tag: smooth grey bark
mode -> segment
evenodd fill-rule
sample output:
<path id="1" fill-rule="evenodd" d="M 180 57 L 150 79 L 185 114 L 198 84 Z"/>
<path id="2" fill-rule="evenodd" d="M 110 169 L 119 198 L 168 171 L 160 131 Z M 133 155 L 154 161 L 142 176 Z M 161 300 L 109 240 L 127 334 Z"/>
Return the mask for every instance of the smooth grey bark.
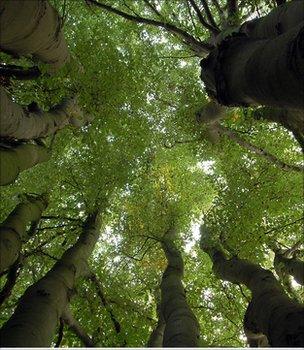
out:
<path id="1" fill-rule="evenodd" d="M 67 307 L 62 316 L 62 320 L 81 341 L 85 347 L 94 347 L 94 343 L 90 336 L 87 334 L 80 324 L 74 317 L 69 308 Z"/>
<path id="2" fill-rule="evenodd" d="M 203 236 L 206 229 L 202 228 L 202 233 L 201 248 L 211 257 L 213 264 L 213 270 L 216 275 L 223 280 L 238 284 L 240 283 L 246 285 L 252 293 L 252 297 L 247 309 L 244 319 L 244 328 L 255 334 L 265 334 L 271 347 L 300 347 L 304 346 L 304 307 L 287 296 L 280 284 L 274 276 L 271 271 L 264 269 L 257 265 L 245 260 L 235 257 L 228 260 L 222 251 L 209 245 Z"/>
<path id="3" fill-rule="evenodd" d="M 52 135 L 57 131 L 69 125 L 79 127 L 87 121 L 77 104 L 76 98 L 65 99 L 60 103 L 52 108 L 47 113 L 37 108 L 35 111 L 31 111 L 19 105 L 11 100 L 3 88 L 0 87 L 0 136 L 4 137 L 27 140 L 31 139 L 35 139 Z"/>
<path id="4" fill-rule="evenodd" d="M 301 43 L 304 39 L 303 22 L 285 33 L 274 38 L 261 40 L 249 38 L 241 34 L 236 34 L 226 38 L 211 52 L 207 58 L 201 61 L 202 72 L 201 78 L 205 84 L 208 94 L 222 104 L 228 106 L 256 106 L 261 105 L 291 109 L 304 109 L 304 47 Z"/>
<path id="5" fill-rule="evenodd" d="M 91 254 L 100 235 L 100 221 L 99 212 L 97 210 L 92 214 L 88 215 L 81 234 L 77 242 L 64 253 L 61 258 L 45 276 L 27 289 L 21 298 L 15 311 L 11 318 L 6 322 L 0 331 L 0 346 L 5 347 L 49 347 L 54 336 L 60 318 L 68 305 L 77 278 L 87 273 L 87 260 Z"/>
<path id="6" fill-rule="evenodd" d="M 40 219 L 42 212 L 46 209 L 48 202 L 47 196 L 44 194 L 37 197 L 29 196 L 19 204 L 15 208 L 0 225 L 0 273 L 12 266 L 17 260 L 21 249 L 22 243 L 27 241 L 30 237 L 27 233 L 27 225 Z"/>
<path id="7" fill-rule="evenodd" d="M 184 268 L 182 256 L 176 247 L 171 237 L 166 233 L 162 240 L 162 247 L 166 256 L 168 264 L 163 274 L 161 285 L 161 311 L 166 323 L 163 338 L 163 347 L 198 347 L 199 329 L 199 325 L 195 316 L 187 302 L 184 288 L 182 282 Z"/>
<path id="8" fill-rule="evenodd" d="M 49 160 L 50 156 L 50 152 L 46 147 L 34 144 L 21 144 L 13 148 L 0 148 L 0 185 L 7 185 L 13 183 L 17 178 L 22 171 L 32 167 L 38 164 Z"/>
<path id="9" fill-rule="evenodd" d="M 62 31 L 62 22 L 56 10 L 45 0 L 2 0 L 0 4 L 0 50 L 16 55 L 26 55 L 31 54 L 36 58 L 50 65 L 50 70 L 55 71 L 66 63 L 69 57 L 68 49 Z"/>

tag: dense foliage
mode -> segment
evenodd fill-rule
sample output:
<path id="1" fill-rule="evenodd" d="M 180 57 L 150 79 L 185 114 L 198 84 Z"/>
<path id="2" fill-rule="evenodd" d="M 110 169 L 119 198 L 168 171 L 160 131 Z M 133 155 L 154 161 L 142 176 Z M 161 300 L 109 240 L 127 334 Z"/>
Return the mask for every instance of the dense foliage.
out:
<path id="1" fill-rule="evenodd" d="M 158 241 L 173 223 L 177 229 L 177 243 L 183 254 L 185 265 L 184 285 L 189 303 L 198 318 L 201 329 L 200 346 L 246 346 L 242 325 L 249 294 L 245 287 L 221 281 L 213 275 L 211 259 L 198 247 L 200 222 L 208 223 L 227 253 L 251 260 L 273 271 L 273 246 L 290 247 L 300 240 L 303 227 L 303 173 L 285 169 L 252 152 L 225 136 L 215 140 L 211 138 L 205 125 L 197 122 L 195 114 L 208 100 L 199 76 L 199 59 L 175 37 L 161 29 L 131 22 L 81 1 L 53 0 L 53 4 L 64 19 L 64 32 L 71 54 L 71 61 L 55 74 L 44 73 L 38 79 L 25 81 L 13 80 L 5 88 L 19 104 L 27 105 L 35 101 L 44 109 L 48 109 L 63 98 L 76 95 L 84 113 L 92 117 L 92 121 L 80 129 L 66 128 L 44 141 L 52 150 L 51 160 L 23 172 L 14 184 L 1 188 L 1 222 L 27 194 L 49 193 L 49 206 L 40 220 L 37 233 L 23 246 L 20 272 L 11 296 L 3 303 L 0 319 L 1 325 L 9 318 L 25 289 L 45 274 L 66 249 L 75 242 L 81 230 L 81 222 L 97 203 L 102 209 L 102 235 L 90 260 L 90 268 L 96 279 L 81 278 L 73 292 L 71 311 L 87 334 L 92 337 L 96 346 L 145 346 L 151 332 L 157 321 L 156 306 L 159 284 L 167 263 Z M 252 119 L 251 109 L 230 108 L 222 124 L 250 143 L 268 151 L 283 162 L 300 166 L 302 161 L 301 149 L 291 133 L 278 124 Z M 155 1 L 163 16 L 196 36 L 205 40 L 207 36 L 205 29 L 200 26 L 187 1 L 162 1 Z M 242 1 L 235 26 L 249 16 L 266 14 L 276 1 Z M 142 1 L 107 1 L 129 13 L 141 13 L 150 18 L 156 18 Z M 81 342 L 66 325 L 61 346 L 81 346 Z M 28 67 L 34 63 L 28 58 L 13 58 L 1 52 L 1 61 Z M 303 301 L 304 295 L 294 280 L 289 295 Z M 213 4 L 211 9 L 215 19 L 220 20 Z M 1 276 L 1 286 L 5 285 L 6 277 Z M 40 70 L 46 71 L 45 65 L 39 63 Z"/>

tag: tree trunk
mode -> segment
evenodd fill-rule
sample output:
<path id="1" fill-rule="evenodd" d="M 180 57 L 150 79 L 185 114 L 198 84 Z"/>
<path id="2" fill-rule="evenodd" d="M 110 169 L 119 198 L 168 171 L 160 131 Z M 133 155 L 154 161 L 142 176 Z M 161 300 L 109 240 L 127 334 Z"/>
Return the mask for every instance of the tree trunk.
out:
<path id="1" fill-rule="evenodd" d="M 279 253 L 281 252 L 276 252 L 275 255 L 274 263 L 275 269 L 283 270 L 283 272 L 294 277 L 294 278 L 299 284 L 304 285 L 304 262 L 294 257 L 290 258 L 285 257 L 284 254 Z"/>
<path id="2" fill-rule="evenodd" d="M 62 21 L 57 12 L 46 0 L 2 0 L 0 4 L 0 50 L 16 55 L 26 55 L 31 54 L 36 58 L 50 65 L 50 69 L 54 71 L 64 65 L 69 57 L 68 49 L 62 31 Z"/>
<path id="3" fill-rule="evenodd" d="M 98 239 L 100 234 L 100 222 L 98 210 L 94 214 L 89 215 L 84 225 L 83 230 L 77 242 L 63 254 L 61 258 L 45 276 L 27 289 L 21 299 L 12 317 L 5 323 L 0 332 L 0 346 L 5 347 L 49 347 L 51 343 L 57 327 L 60 318 L 66 309 L 72 294 L 76 279 L 87 272 L 87 260 L 91 254 Z"/>
<path id="4" fill-rule="evenodd" d="M 64 322 L 71 330 L 81 341 L 85 347 L 94 347 L 94 345 L 93 341 L 86 333 L 79 323 L 73 316 L 71 312 L 68 307 L 67 307 L 62 316 L 62 318 Z"/>
<path id="5" fill-rule="evenodd" d="M 45 147 L 39 145 L 29 144 L 21 144 L 14 148 L 0 148 L 0 185 L 7 185 L 13 183 L 17 178 L 22 171 L 32 167 L 38 164 L 46 161 L 50 159 L 50 154 L 49 150 Z"/>
<path id="6" fill-rule="evenodd" d="M 162 247 L 165 253 L 168 263 L 167 267 L 163 274 L 161 285 L 161 310 L 166 324 L 165 327 L 163 341 L 163 347 L 198 347 L 199 329 L 198 321 L 187 303 L 185 292 L 182 282 L 183 272 L 184 268 L 181 254 L 176 247 L 171 239 L 165 235 L 162 242 Z"/>
<path id="7" fill-rule="evenodd" d="M 45 194 L 38 197 L 27 196 L 27 199 L 18 205 L 0 225 L 0 273 L 12 266 L 18 258 L 22 244 L 29 239 L 26 228 L 31 222 L 39 220 L 43 211 L 47 206 L 47 198 Z"/>
<path id="8" fill-rule="evenodd" d="M 286 32 L 303 21 L 304 21 L 304 4 L 303 0 L 294 0 L 283 4 L 278 7 L 274 8 L 269 14 L 263 17 L 246 22 L 241 26 L 240 31 L 244 33 L 248 36 L 252 38 L 259 39 L 269 39 L 274 38 Z"/>
<path id="9" fill-rule="evenodd" d="M 265 334 L 271 347 L 300 347 L 304 346 L 304 307 L 288 297 L 279 283 L 274 276 L 271 271 L 263 269 L 259 266 L 242 259 L 234 258 L 228 260 L 221 251 L 214 248 L 210 249 L 202 247 L 210 256 L 213 262 L 213 269 L 216 275 L 223 280 L 238 284 L 240 283 L 244 284 L 251 290 L 252 298 L 247 309 L 244 321 L 244 328 L 256 334 Z"/>
<path id="10" fill-rule="evenodd" d="M 75 98 L 63 100 L 61 103 L 55 106 L 47 112 L 43 112 L 37 108 L 35 111 L 30 111 L 14 102 L 10 99 L 3 88 L 0 88 L 0 99 L 1 103 L 0 116 L 0 136 L 25 140 L 46 137 L 53 134 L 68 125 L 81 126 L 85 121 L 81 111 L 78 106 Z"/>
<path id="11" fill-rule="evenodd" d="M 157 308 L 158 322 L 156 325 L 151 334 L 147 343 L 147 347 L 162 347 L 163 343 L 164 334 L 165 326 L 165 321 L 161 311 L 161 306 L 159 302 L 157 305 Z"/>
<path id="12" fill-rule="evenodd" d="M 285 33 L 272 39 L 261 40 L 249 38 L 241 34 L 236 34 L 226 38 L 211 52 L 207 58 L 201 61 L 202 72 L 201 77 L 205 84 L 207 92 L 221 104 L 228 106 L 252 106 L 263 105 L 291 109 L 304 109 L 304 47 L 301 43 L 304 39 L 303 22 Z"/>

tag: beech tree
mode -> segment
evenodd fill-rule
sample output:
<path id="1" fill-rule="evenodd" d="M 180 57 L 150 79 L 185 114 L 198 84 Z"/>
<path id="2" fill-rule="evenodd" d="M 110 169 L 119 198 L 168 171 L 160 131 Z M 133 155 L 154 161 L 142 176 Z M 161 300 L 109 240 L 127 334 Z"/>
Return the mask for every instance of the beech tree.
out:
<path id="1" fill-rule="evenodd" d="M 6 36 L 16 37 L 10 43 L 15 49 L 0 47 L 1 120 L 5 126 L 1 139 L 0 180 L 5 186 L 1 187 L 0 219 L 3 223 L 16 208 L 18 196 L 23 193 L 37 199 L 41 193 L 49 193 L 48 205 L 40 216 L 39 223 L 27 221 L 18 259 L 0 273 L 0 316 L 1 340 L 5 346 L 39 345 L 61 347 L 157 347 L 180 344 L 202 347 L 235 347 L 298 344 L 303 333 L 287 338 L 288 328 L 296 334 L 301 322 L 297 320 L 292 324 L 284 318 L 289 305 L 292 317 L 302 319 L 304 295 L 295 274 L 275 258 L 276 251 L 288 259 L 302 261 L 303 207 L 303 140 L 303 110 L 255 105 L 243 106 L 225 106 L 208 97 L 200 76 L 200 60 L 212 61 L 219 49 L 234 67 L 240 61 L 240 68 L 252 64 L 235 58 L 242 40 L 247 48 L 285 39 L 303 22 L 302 1 L 258 0 L 254 1 L 198 0 L 166 1 L 160 0 L 118 1 L 100 0 L 90 1 L 50 0 L 36 1 L 3 1 L 0 6 L 11 13 L 0 24 Z M 199 246 L 199 228 L 202 221 L 207 224 L 225 256 L 217 255 L 221 267 L 241 265 L 244 279 L 231 283 L 214 275 L 210 258 Z M 90 235 L 84 225 L 90 213 L 96 213 L 96 202 L 102 213 L 102 227 Z M 257 277 L 266 276 L 273 291 L 273 296 L 264 282 L 254 284 L 246 280 L 248 269 Z M 34 52 L 32 32 L 41 45 L 51 45 L 46 58 Z M 270 310 L 277 300 L 284 305 L 270 316 L 260 314 L 260 309 Z M 271 82 L 266 73 L 276 68 L 265 65 L 266 72 L 262 79 L 268 88 Z M 298 87 L 300 78 L 284 73 L 272 82 L 290 75 Z M 240 93 L 228 80 L 227 92 Z M 276 99 L 278 85 L 275 94 L 262 96 L 269 101 Z M 17 51 L 17 47 L 30 47 L 27 53 Z M 225 80 L 229 74 L 226 64 L 222 68 Z M 49 60 L 54 54 L 58 60 L 53 67 Z M 270 295 L 266 308 L 262 294 Z M 287 103 L 298 101 L 301 91 Z M 279 325 L 269 329 L 263 321 Z M 284 58 L 276 48 L 273 57 Z M 20 14 L 16 10 L 12 4 L 20 4 Z M 16 236 L 10 231 L 7 238 L 12 239 Z M 301 41 L 294 51 L 301 51 Z"/>
<path id="2" fill-rule="evenodd" d="M 0 185 L 5 185 L 13 183 L 21 172 L 36 165 L 37 164 L 48 160 L 50 156 L 50 152 L 46 147 L 42 145 L 32 144 L 22 144 L 12 148 L 9 147 L 0 149 Z"/>
<path id="3" fill-rule="evenodd" d="M 199 329 L 199 324 L 193 312 L 187 303 L 184 289 L 182 285 L 181 279 L 183 275 L 183 260 L 180 253 L 175 246 L 173 242 L 174 233 L 174 229 L 171 228 L 164 236 L 162 240 L 162 247 L 165 253 L 168 263 L 167 267 L 163 274 L 161 286 L 161 310 L 165 323 L 162 346 L 167 347 L 198 347 Z"/>
<path id="4" fill-rule="evenodd" d="M 245 284 L 250 290 L 252 294 L 251 300 L 246 311 L 244 322 L 245 334 L 247 329 L 252 333 L 257 335 L 263 334 L 267 337 L 268 341 L 271 346 L 282 346 L 301 347 L 304 343 L 304 334 L 303 325 L 304 307 L 288 297 L 279 283 L 270 271 L 262 268 L 245 260 L 235 257 L 228 260 L 222 250 L 214 246 L 210 239 L 210 234 L 206 227 L 202 227 L 201 248 L 211 257 L 213 264 L 213 269 L 217 276 L 229 282 Z"/>
<path id="5" fill-rule="evenodd" d="M 0 47 L 3 51 L 16 55 L 26 55 L 30 54 L 34 57 L 50 65 L 50 69 L 53 71 L 65 64 L 69 57 L 67 46 L 62 31 L 62 20 L 55 9 L 51 6 L 47 0 L 40 1 L 34 0 L 27 0 L 27 2 L 20 0 L 15 0 L 11 1 L 5 0 L 1 2 L 0 13 L 1 30 Z"/>
<path id="6" fill-rule="evenodd" d="M 0 225 L 0 252 L 1 256 L 0 267 L 0 274 L 15 263 L 20 253 L 21 247 L 23 242 L 30 238 L 26 229 L 28 224 L 30 223 L 39 221 L 43 211 L 47 205 L 47 195 L 42 195 L 37 197 L 28 196 L 20 203 L 16 207 Z"/>
<path id="7" fill-rule="evenodd" d="M 155 18 L 149 18 L 132 11 L 132 4 L 125 6 L 129 11 L 123 11 L 102 1 L 92 0 L 86 0 L 86 3 L 117 15 L 133 22 L 153 26 L 164 29 L 174 35 L 198 57 L 205 57 L 201 62 L 202 73 L 201 78 L 205 84 L 207 92 L 211 98 L 226 106 L 257 106 L 264 105 L 279 108 L 283 108 L 286 112 L 280 113 L 280 117 L 274 117 L 272 112 L 268 119 L 277 123 L 283 118 L 283 124 L 293 131 L 303 139 L 303 106 L 304 97 L 303 92 L 303 57 L 300 43 L 302 39 L 304 6 L 302 1 L 296 0 L 282 4 L 275 8 L 266 16 L 240 24 L 245 9 L 240 7 L 238 2 L 227 0 L 225 8 L 218 4 L 210 4 L 206 1 L 201 1 L 201 6 L 194 0 L 188 0 L 177 8 L 181 15 L 187 7 L 192 23 L 191 31 L 181 29 L 182 23 L 173 11 L 169 17 L 162 13 L 162 7 L 167 12 L 166 4 L 155 5 L 152 1 L 144 1 L 145 10 Z M 210 11 L 211 5 L 216 8 L 216 16 Z M 198 35 L 197 25 L 201 27 Z M 251 16 L 247 12 L 243 17 Z M 177 23 L 172 23 L 172 16 Z"/>
<path id="8" fill-rule="evenodd" d="M 1 126 L 0 136 L 10 138 L 26 140 L 31 139 L 35 139 L 52 135 L 59 130 L 68 125 L 76 126 L 80 127 L 81 125 L 85 124 L 86 120 L 78 106 L 75 98 L 67 99 L 64 100 L 59 104 L 55 106 L 47 112 L 44 112 L 37 107 L 31 108 L 26 108 L 22 107 L 10 100 L 3 88 L 0 88 L 0 95 L 1 106 L 0 117 L 0 128 Z"/>
<path id="9" fill-rule="evenodd" d="M 75 245 L 68 249 L 49 272 L 41 279 L 27 289 L 20 301 L 16 310 L 12 316 L 5 325 L 1 328 L 0 335 L 0 345 L 6 347 L 27 346 L 31 347 L 50 346 L 59 318 L 65 311 L 71 297 L 70 293 L 74 286 L 77 278 L 86 273 L 87 265 L 87 260 L 91 253 L 99 237 L 101 221 L 98 209 L 95 213 L 89 214 L 84 225 L 83 231 Z"/>

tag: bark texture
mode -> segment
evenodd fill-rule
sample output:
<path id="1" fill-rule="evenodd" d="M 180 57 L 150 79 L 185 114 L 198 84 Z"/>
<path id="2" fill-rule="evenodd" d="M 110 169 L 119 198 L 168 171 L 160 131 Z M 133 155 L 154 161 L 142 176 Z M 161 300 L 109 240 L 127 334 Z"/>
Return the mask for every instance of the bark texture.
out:
<path id="1" fill-rule="evenodd" d="M 166 234 L 163 239 L 162 243 L 162 247 L 165 253 L 168 263 L 167 267 L 163 274 L 161 285 L 161 310 L 166 324 L 163 339 L 163 347 L 198 347 L 199 329 L 199 325 L 195 316 L 187 302 L 184 288 L 182 283 L 182 279 L 184 270 L 183 261 L 181 254 L 176 247 L 171 238 Z"/>
<path id="2" fill-rule="evenodd" d="M 26 228 L 31 222 L 39 220 L 48 203 L 46 194 L 38 197 L 27 196 L 27 199 L 18 205 L 0 225 L 0 273 L 12 266 L 17 260 L 20 253 L 22 242 L 26 242 L 29 238 Z"/>
<path id="3" fill-rule="evenodd" d="M 49 64 L 52 71 L 56 70 L 65 64 L 69 57 L 68 49 L 62 31 L 62 22 L 56 10 L 49 4 L 47 0 L 2 0 L 0 4 L 0 50 L 16 55 L 25 55 L 32 54 L 34 58 L 38 59 L 45 63 Z"/>
<path id="4" fill-rule="evenodd" d="M 211 248 L 202 241 L 201 244 L 202 249 L 209 254 L 213 262 L 213 269 L 216 275 L 223 280 L 229 281 L 233 283 L 240 283 L 245 285 L 251 290 L 252 298 L 247 309 L 244 320 L 244 328 L 257 335 L 264 334 L 267 338 L 271 347 L 304 347 L 304 307 L 295 301 L 290 299 L 285 293 L 279 282 L 278 282 L 270 270 L 266 270 L 255 264 L 238 258 L 227 259 L 222 251 L 215 248 Z"/>
<path id="5" fill-rule="evenodd" d="M 294 257 L 289 258 L 284 256 L 285 255 L 276 250 L 275 254 L 274 265 L 276 270 L 279 270 L 286 274 L 293 276 L 294 278 L 299 284 L 304 285 L 304 262 Z"/>
<path id="6" fill-rule="evenodd" d="M 292 109 L 304 109 L 304 31 L 303 22 L 285 33 L 274 38 L 262 40 L 249 38 L 243 34 L 236 34 L 226 38 L 210 54 L 207 58 L 201 61 L 202 72 L 201 77 L 205 84 L 207 92 L 221 104 L 228 106 L 254 106 L 261 105 Z"/>
<path id="7" fill-rule="evenodd" d="M 0 114 L 0 136 L 25 140 L 46 137 L 53 134 L 68 125 L 80 127 L 85 121 L 83 115 L 77 104 L 76 98 L 65 99 L 59 104 L 55 106 L 46 113 L 39 109 L 34 111 L 30 111 L 14 102 L 10 99 L 3 88 L 0 88 L 0 101 L 1 105 Z"/>
<path id="8" fill-rule="evenodd" d="M 27 289 L 21 299 L 12 317 L 5 323 L 0 332 L 0 346 L 5 347 L 49 347 L 55 334 L 59 319 L 65 311 L 71 297 L 76 279 L 87 272 L 87 260 L 91 254 L 98 239 L 100 234 L 100 220 L 98 210 L 93 214 L 89 215 L 84 225 L 83 230 L 77 242 L 63 254 L 61 258 L 45 276 Z"/>
<path id="9" fill-rule="evenodd" d="M 304 4 L 303 0 L 294 0 L 283 4 L 275 8 L 267 15 L 263 17 L 246 22 L 240 27 L 240 32 L 246 33 L 249 37 L 258 39 L 273 38 L 286 32 L 303 21 L 304 21 Z"/>
<path id="10" fill-rule="evenodd" d="M 50 152 L 46 147 L 38 145 L 32 144 L 21 144 L 13 148 L 0 148 L 0 185 L 7 185 L 13 183 L 17 178 L 22 171 L 32 167 L 38 164 L 49 160 L 50 156 Z"/>

